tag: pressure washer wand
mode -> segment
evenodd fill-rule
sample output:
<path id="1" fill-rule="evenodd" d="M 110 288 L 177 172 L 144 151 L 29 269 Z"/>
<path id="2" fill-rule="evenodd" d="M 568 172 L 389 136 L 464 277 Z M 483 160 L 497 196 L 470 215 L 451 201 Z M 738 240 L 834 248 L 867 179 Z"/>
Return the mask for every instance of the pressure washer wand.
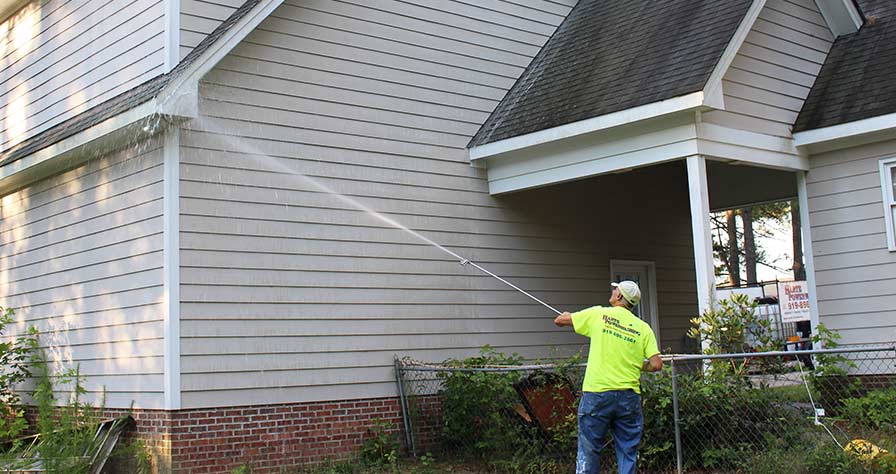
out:
<path id="1" fill-rule="evenodd" d="M 562 314 L 561 312 L 550 305 L 501 277 L 495 274 L 483 267 L 467 259 L 461 258 L 460 263 L 462 265 L 466 265 L 468 264 L 493 277 L 516 290 L 551 310 L 557 314 Z"/>

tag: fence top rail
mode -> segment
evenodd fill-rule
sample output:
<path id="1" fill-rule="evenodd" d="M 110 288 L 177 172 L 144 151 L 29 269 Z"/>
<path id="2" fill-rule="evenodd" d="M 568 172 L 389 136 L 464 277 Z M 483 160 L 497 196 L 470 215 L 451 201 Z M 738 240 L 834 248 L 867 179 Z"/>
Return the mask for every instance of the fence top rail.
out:
<path id="1" fill-rule="evenodd" d="M 664 362 L 692 361 L 718 359 L 730 359 L 789 356 L 808 356 L 818 354 L 835 354 L 896 351 L 896 344 L 892 345 L 857 347 L 792 351 L 780 351 L 737 353 L 706 355 L 702 354 L 674 354 L 660 355 Z M 500 373 L 545 370 L 557 370 L 558 364 L 543 364 L 504 366 L 479 366 L 475 367 L 451 366 L 438 363 L 429 363 L 406 359 L 400 359 L 398 367 L 403 371 L 432 372 L 493 372 Z M 586 368 L 586 363 L 568 365 L 568 367 Z"/>
<path id="2" fill-rule="evenodd" d="M 766 357 L 799 356 L 822 354 L 838 354 L 868 352 L 879 352 L 896 351 L 896 345 L 887 345 L 885 346 L 875 346 L 809 350 L 791 351 L 780 351 L 758 352 L 736 353 L 707 355 L 703 354 L 674 354 L 661 357 L 666 361 L 686 361 L 716 359 L 730 359 Z"/>

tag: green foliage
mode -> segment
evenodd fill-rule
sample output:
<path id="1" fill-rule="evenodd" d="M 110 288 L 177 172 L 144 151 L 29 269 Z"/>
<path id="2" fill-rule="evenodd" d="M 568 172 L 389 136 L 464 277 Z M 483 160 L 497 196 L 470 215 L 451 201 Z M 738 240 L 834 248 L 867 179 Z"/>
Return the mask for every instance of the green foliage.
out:
<path id="1" fill-rule="evenodd" d="M 31 373 L 28 365 L 37 346 L 37 332 L 35 328 L 29 328 L 25 335 L 15 338 L 11 338 L 5 335 L 7 326 L 14 322 L 14 309 L 0 307 L 0 366 L 4 370 L 0 370 L 0 444 L 7 445 L 12 444 L 12 449 L 18 449 L 17 439 L 27 427 L 27 422 L 24 417 L 24 410 L 21 404 L 21 399 L 15 388 L 29 377 Z"/>
<path id="2" fill-rule="evenodd" d="M 437 377 L 442 381 L 443 393 L 443 434 L 446 441 L 451 447 L 466 446 L 473 440 L 474 455 L 481 457 L 493 456 L 497 453 L 509 453 L 514 451 L 517 443 L 521 438 L 520 427 L 503 409 L 517 405 L 519 398 L 513 384 L 519 380 L 519 374 L 515 372 L 486 372 L 474 371 L 464 372 L 437 372 Z M 479 356 L 460 360 L 448 360 L 445 365 L 462 368 L 490 366 L 513 366 L 522 364 L 522 358 L 515 354 L 510 356 L 500 353 L 487 345 L 482 348 Z"/>
<path id="3" fill-rule="evenodd" d="M 37 435 L 34 443 L 26 446 L 22 443 L 15 444 L 0 457 L 0 461 L 10 467 L 27 468 L 38 458 L 47 474 L 86 474 L 90 472 L 91 462 L 99 453 L 103 437 L 94 437 L 100 423 L 102 410 L 85 401 L 84 396 L 87 392 L 84 386 L 85 381 L 77 366 L 61 374 L 53 374 L 44 352 L 38 348 L 36 336 L 31 343 L 29 372 L 36 385 L 32 397 L 37 406 Z M 109 462 L 128 466 L 128 472 L 139 473 L 148 473 L 150 468 L 146 450 L 139 442 L 128 446 L 120 444 L 110 456 Z M 70 395 L 66 401 L 58 401 L 55 394 L 59 387 L 67 388 Z M 118 418 L 114 423 L 125 423 L 126 418 Z"/>
<path id="4" fill-rule="evenodd" d="M 366 465 L 371 466 L 394 466 L 398 463 L 399 449 L 399 443 L 395 429 L 391 422 L 382 419 L 374 420 L 373 424 L 368 430 L 368 436 L 364 441 L 361 447 L 360 453 L 362 462 Z"/>
<path id="5" fill-rule="evenodd" d="M 247 464 L 244 464 L 232 470 L 232 474 L 252 474 L 252 470 L 251 466 Z"/>
<path id="6" fill-rule="evenodd" d="M 839 416 L 852 422 L 872 427 L 877 429 L 888 428 L 892 429 L 896 420 L 896 388 L 872 391 L 860 398 L 848 398 L 841 400 L 842 405 L 839 410 Z"/>
<path id="7" fill-rule="evenodd" d="M 703 353 L 709 355 L 715 354 L 769 351 L 777 348 L 777 343 L 773 336 L 771 322 L 757 314 L 757 303 L 746 295 L 734 293 L 730 298 L 721 300 L 698 317 L 691 319 L 692 326 L 687 333 L 689 337 L 696 340 L 707 347 Z"/>

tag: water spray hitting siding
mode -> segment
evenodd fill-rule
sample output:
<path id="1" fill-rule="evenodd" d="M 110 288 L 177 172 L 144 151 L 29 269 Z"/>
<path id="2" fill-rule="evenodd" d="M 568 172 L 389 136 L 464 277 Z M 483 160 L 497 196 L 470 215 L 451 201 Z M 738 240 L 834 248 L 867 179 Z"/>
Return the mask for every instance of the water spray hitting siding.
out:
<path id="1" fill-rule="evenodd" d="M 243 151 L 247 156 L 264 165 L 272 165 L 284 173 L 298 178 L 320 191 L 325 193 L 354 208 L 362 211 L 382 222 L 390 226 L 403 231 L 453 257 L 462 265 L 469 265 L 494 278 L 558 314 L 562 313 L 552 306 L 478 264 L 447 248 L 420 233 L 352 198 L 344 195 L 334 190 L 317 180 L 293 170 L 269 156 L 252 149 L 248 145 L 236 142 L 235 138 L 228 136 L 221 136 L 222 139 L 227 141 L 231 149 Z"/>

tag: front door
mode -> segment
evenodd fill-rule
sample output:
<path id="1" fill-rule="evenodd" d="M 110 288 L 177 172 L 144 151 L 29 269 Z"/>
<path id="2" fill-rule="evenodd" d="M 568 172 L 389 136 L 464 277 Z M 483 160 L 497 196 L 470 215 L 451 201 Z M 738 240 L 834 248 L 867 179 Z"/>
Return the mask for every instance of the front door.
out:
<path id="1" fill-rule="evenodd" d="M 612 283 L 627 280 L 631 280 L 639 285 L 642 297 L 640 303 L 634 308 L 633 313 L 650 325 L 654 332 L 658 342 L 660 341 L 658 316 L 656 307 L 655 266 L 654 262 L 645 261 L 611 260 L 610 266 Z"/>

